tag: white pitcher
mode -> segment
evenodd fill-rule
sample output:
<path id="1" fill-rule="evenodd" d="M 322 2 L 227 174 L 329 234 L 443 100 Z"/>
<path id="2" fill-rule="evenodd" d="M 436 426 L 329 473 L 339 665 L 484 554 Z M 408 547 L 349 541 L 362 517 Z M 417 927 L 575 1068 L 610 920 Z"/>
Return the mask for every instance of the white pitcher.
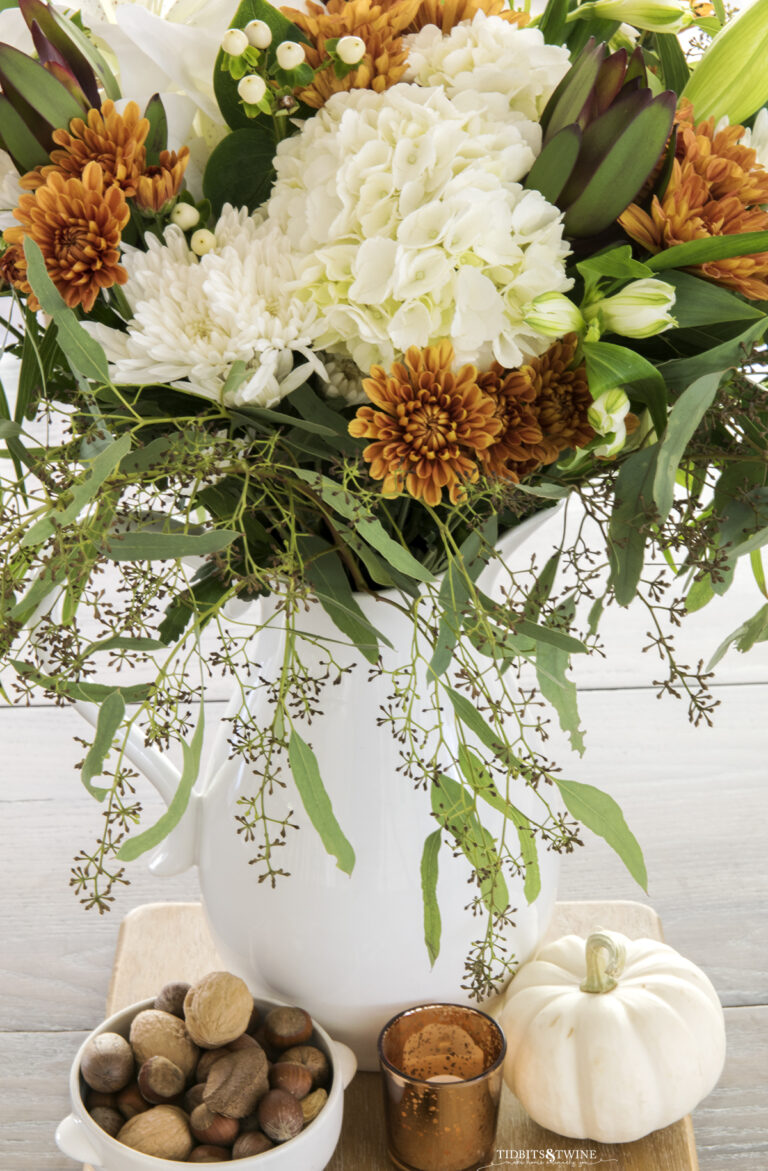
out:
<path id="1" fill-rule="evenodd" d="M 425 837 L 436 828 L 427 794 L 398 772 L 400 747 L 388 726 L 377 727 L 376 718 L 392 687 L 386 675 L 369 681 L 369 666 L 355 649 L 339 644 L 343 637 L 318 604 L 298 624 L 337 641 L 336 656 L 359 664 L 336 685 L 326 685 L 320 699 L 323 714 L 300 732 L 313 748 L 337 819 L 357 856 L 351 877 L 339 870 L 307 818 L 286 760 L 280 775 L 287 785 L 272 807 L 288 813 L 299 831 L 290 831 L 277 864 L 291 875 L 278 880 L 276 888 L 259 881 L 259 867 L 248 864 L 256 849 L 237 834 L 238 798 L 255 794 L 258 782 L 240 756 L 231 757 L 231 725 L 223 719 L 206 773 L 199 778 L 182 821 L 156 851 L 149 866 L 156 875 L 174 875 L 196 864 L 209 927 L 225 968 L 243 976 L 255 994 L 299 1004 L 356 1053 L 361 1069 L 377 1069 L 376 1038 L 385 1021 L 406 1007 L 423 1002 L 469 1002 L 463 990 L 465 958 L 482 928 L 466 907 L 474 894 L 468 862 L 442 846 L 437 893 L 442 916 L 441 949 L 431 967 L 424 941 L 420 864 Z M 519 878 L 508 880 L 514 926 L 507 938 L 508 952 L 522 963 L 538 945 L 546 929 L 555 901 L 558 860 L 554 852 L 540 850 L 541 894 L 529 907 Z M 171 763 L 134 736 L 126 753 L 169 803 L 179 779 Z M 410 644 L 411 620 L 382 601 L 362 595 L 357 599 L 371 622 L 396 648 Z M 260 675 L 275 678 L 282 658 L 283 632 L 267 629 L 256 637 L 252 656 L 261 666 Z M 505 562 L 553 514 L 547 509 L 510 532 L 499 545 Z M 246 701 L 255 719 L 273 720 L 262 688 L 253 689 Z M 513 800 L 524 813 L 535 816 L 541 806 L 522 783 Z M 499 829 L 501 817 L 489 809 L 482 818 L 492 833 Z M 485 570 L 480 586 L 492 593 L 493 564 Z M 381 648 L 388 666 L 402 663 L 404 656 Z M 311 668 L 314 649 L 304 642 L 301 659 Z M 226 716 L 235 716 L 243 701 L 239 694 L 230 703 Z M 91 723 L 97 711 L 90 704 L 76 705 Z"/>

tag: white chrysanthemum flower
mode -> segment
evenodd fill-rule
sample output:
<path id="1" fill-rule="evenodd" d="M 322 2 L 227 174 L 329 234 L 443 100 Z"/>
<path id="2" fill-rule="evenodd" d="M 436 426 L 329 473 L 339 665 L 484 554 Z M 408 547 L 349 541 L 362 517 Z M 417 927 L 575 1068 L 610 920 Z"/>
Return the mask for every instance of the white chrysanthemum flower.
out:
<path id="1" fill-rule="evenodd" d="M 502 118 L 518 115 L 538 122 L 551 93 L 571 66 L 567 47 L 547 44 L 539 29 L 519 27 L 497 16 L 489 16 L 479 10 L 472 20 L 456 25 L 445 37 L 436 25 L 429 25 L 404 38 L 408 51 L 408 68 L 404 79 L 425 86 L 442 87 L 450 98 L 466 92 L 483 93 L 486 112 L 493 117 Z"/>
<path id="2" fill-rule="evenodd" d="M 327 377 L 327 383 L 324 387 L 325 397 L 341 399 L 346 406 L 356 406 L 370 401 L 362 385 L 362 380 L 366 375 L 351 359 L 340 355 L 322 355 Z"/>
<path id="3" fill-rule="evenodd" d="M 114 382 L 134 384 L 166 383 L 218 401 L 234 362 L 245 363 L 245 379 L 227 398 L 227 405 L 272 406 L 314 372 L 324 375 L 324 368 L 312 351 L 317 313 L 315 306 L 300 300 L 290 291 L 296 277 L 289 255 L 246 209 L 225 208 L 215 230 L 216 246 L 200 259 L 191 251 L 181 230 L 171 225 L 165 231 L 165 243 L 147 236 L 148 252 L 126 247 L 123 259 L 129 278 L 123 289 L 134 314 L 125 332 L 87 321 L 86 327 L 105 349 Z"/>
<path id="4" fill-rule="evenodd" d="M 755 150 L 757 164 L 768 171 L 768 108 L 762 108 L 757 115 L 752 130 L 747 129 L 741 140 L 741 144 Z"/>
<path id="5" fill-rule="evenodd" d="M 380 94 L 365 89 L 336 94 L 296 135 L 280 142 L 276 161 L 277 179 L 267 207 L 267 222 L 281 229 L 299 272 L 298 290 L 318 307 L 322 323 L 318 346 L 350 356 L 365 371 L 376 363 L 386 365 L 411 345 L 425 347 L 449 336 L 459 362 L 487 366 L 495 359 L 510 368 L 543 351 L 550 342 L 523 322 L 523 307 L 544 291 L 566 291 L 565 259 L 569 250 L 562 236 L 561 213 L 537 192 L 520 186 L 540 149 L 540 126 L 526 119 L 497 121 L 486 116 L 484 95 L 462 94 L 452 100 L 441 89 L 399 84 Z"/>
<path id="6" fill-rule="evenodd" d="M 9 155 L 4 151 L 0 151 L 0 231 L 13 226 L 18 226 L 18 222 L 12 212 L 18 205 L 20 197 L 24 192 L 19 181 L 19 175 Z"/>

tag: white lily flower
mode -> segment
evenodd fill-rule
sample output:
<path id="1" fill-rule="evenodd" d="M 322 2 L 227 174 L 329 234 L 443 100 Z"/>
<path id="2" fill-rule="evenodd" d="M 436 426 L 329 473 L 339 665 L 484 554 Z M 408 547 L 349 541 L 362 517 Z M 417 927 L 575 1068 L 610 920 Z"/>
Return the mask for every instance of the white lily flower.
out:
<path id="1" fill-rule="evenodd" d="M 537 333 L 546 337 L 559 338 L 571 332 L 582 333 L 585 327 L 585 321 L 578 307 L 564 294 L 556 292 L 547 292 L 535 298 L 524 310 L 524 322 Z"/>
<path id="2" fill-rule="evenodd" d="M 585 17 L 627 23 L 635 28 L 658 33 L 677 33 L 692 23 L 692 14 L 689 5 L 682 0 L 594 0 L 581 5 L 571 13 L 570 19 Z"/>
<path id="3" fill-rule="evenodd" d="M 588 411 L 588 421 L 598 435 L 605 436 L 607 441 L 592 449 L 594 455 L 604 458 L 610 458 L 619 452 L 626 442 L 627 434 L 625 421 L 630 408 L 630 402 L 625 392 L 618 387 L 605 392 L 596 399 Z"/>
<path id="4" fill-rule="evenodd" d="M 584 318 L 589 322 L 596 322 L 602 332 L 613 332 L 624 337 L 647 338 L 674 326 L 676 322 L 670 311 L 674 307 L 676 293 L 673 286 L 655 278 L 644 278 L 631 282 L 613 296 L 583 307 Z"/>

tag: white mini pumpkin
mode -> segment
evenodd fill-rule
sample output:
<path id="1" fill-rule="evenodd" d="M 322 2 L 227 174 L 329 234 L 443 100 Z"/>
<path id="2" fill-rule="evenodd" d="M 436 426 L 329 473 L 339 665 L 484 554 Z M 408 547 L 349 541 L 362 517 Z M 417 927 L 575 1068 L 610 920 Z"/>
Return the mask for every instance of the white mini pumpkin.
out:
<path id="1" fill-rule="evenodd" d="M 499 1018 L 508 1043 L 504 1079 L 535 1122 L 554 1132 L 571 1138 L 629 1143 L 688 1114 L 716 1085 L 726 1056 L 724 1015 L 715 990 L 705 973 L 670 947 L 652 939 L 631 940 L 618 933 L 602 931 L 584 938 L 570 934 L 542 948 L 533 960 L 522 967 L 512 981 Z"/>

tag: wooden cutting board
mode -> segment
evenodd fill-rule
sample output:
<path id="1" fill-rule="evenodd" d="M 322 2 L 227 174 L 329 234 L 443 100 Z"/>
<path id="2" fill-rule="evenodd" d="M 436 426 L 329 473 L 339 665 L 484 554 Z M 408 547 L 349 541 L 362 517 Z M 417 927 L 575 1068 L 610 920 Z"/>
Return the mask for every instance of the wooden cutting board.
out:
<path id="1" fill-rule="evenodd" d="M 134 1002 L 153 996 L 165 983 L 175 980 L 194 982 L 208 972 L 223 967 L 211 940 L 200 903 L 157 903 L 138 908 L 127 915 L 121 927 L 106 1008 L 107 1016 Z M 504 1088 L 493 1169 L 509 1171 L 516 1167 L 599 1168 L 603 1171 L 699 1171 L 691 1117 L 631 1144 L 609 1145 L 563 1138 L 543 1129 L 531 1121 L 514 1097 Z M 384 1146 L 379 1074 L 359 1073 L 345 1093 L 344 1123 L 340 1143 L 326 1171 L 393 1171 Z M 547 940 L 572 932 L 585 936 L 599 927 L 621 931 L 629 937 L 662 938 L 660 919 L 652 909 L 636 902 L 558 902 Z"/>

